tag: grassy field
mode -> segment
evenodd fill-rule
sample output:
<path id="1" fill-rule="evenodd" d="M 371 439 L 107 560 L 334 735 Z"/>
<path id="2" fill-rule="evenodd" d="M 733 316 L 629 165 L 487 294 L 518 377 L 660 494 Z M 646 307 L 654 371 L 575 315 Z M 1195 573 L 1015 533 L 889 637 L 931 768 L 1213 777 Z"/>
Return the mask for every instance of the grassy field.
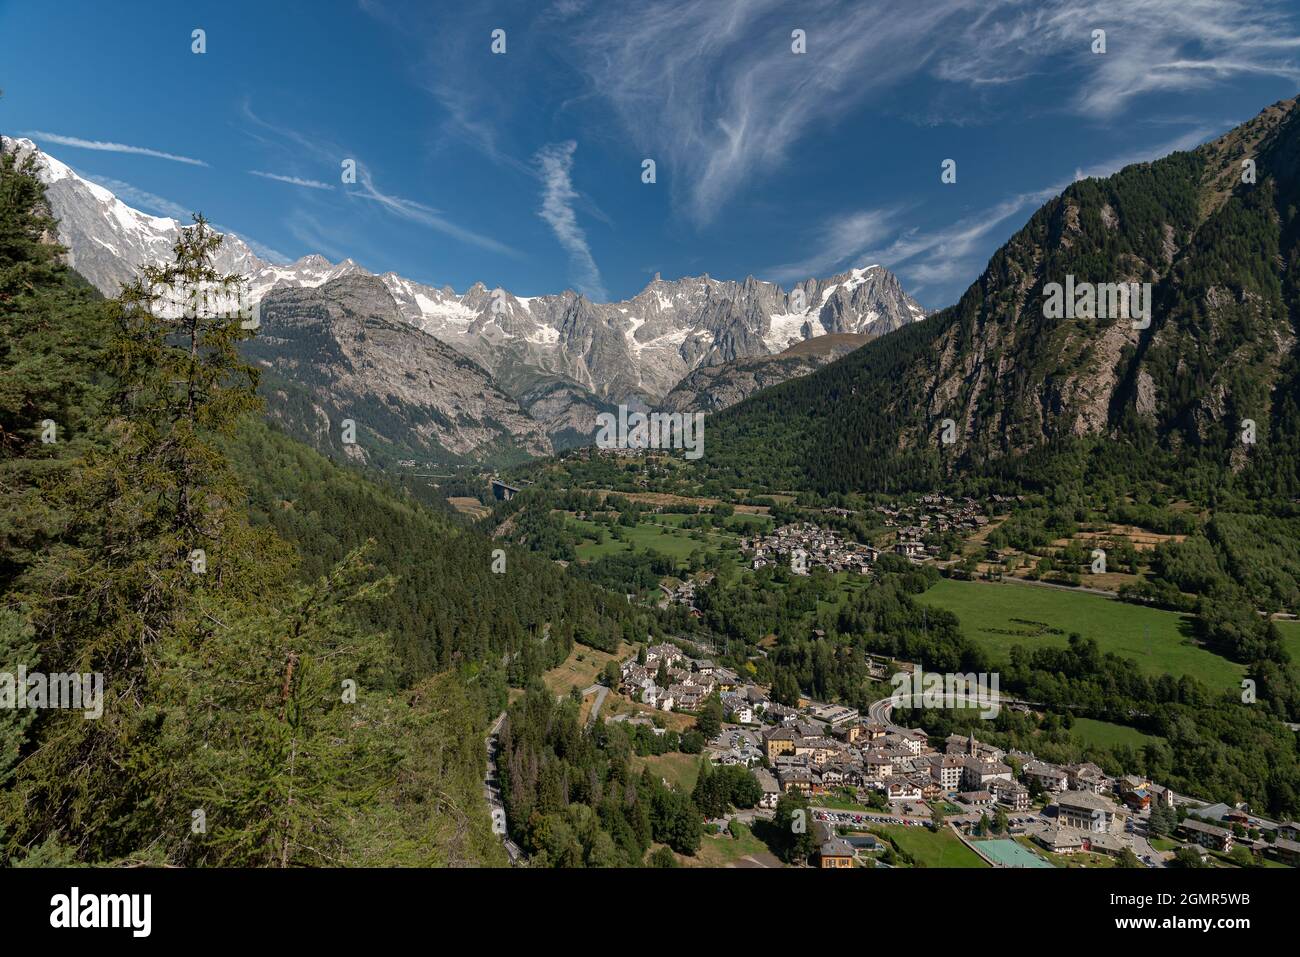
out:
<path id="1" fill-rule="evenodd" d="M 623 694 L 611 692 L 607 697 L 601 712 L 602 719 L 607 721 L 616 714 L 625 714 L 643 716 L 653 719 L 657 718 L 662 726 L 672 731 L 683 732 L 693 727 L 696 722 L 696 717 L 690 714 L 657 710 L 639 702 L 635 702 Z"/>
<path id="2" fill-rule="evenodd" d="M 1282 636 L 1284 644 L 1290 655 L 1292 662 L 1300 662 L 1300 622 L 1294 621 L 1276 621 L 1277 626 Z"/>
<path id="3" fill-rule="evenodd" d="M 1029 585 L 970 582 L 942 579 L 918 599 L 958 615 L 965 634 L 983 647 L 997 660 L 1004 660 L 1014 644 L 1064 646 L 1071 631 L 1095 639 L 1103 652 L 1112 652 L 1133 660 L 1144 674 L 1153 676 L 1165 674 L 1193 676 L 1213 688 L 1236 688 L 1245 669 L 1191 643 L 1190 622 L 1187 616 L 1107 599 L 1097 595 Z"/>
<path id="4" fill-rule="evenodd" d="M 608 661 L 620 661 L 631 653 L 631 646 L 625 644 L 620 646 L 619 654 L 611 654 L 582 645 L 576 645 L 564 663 L 544 673 L 542 679 L 546 687 L 558 696 L 566 694 L 573 688 L 583 689 L 592 685 Z"/>
<path id="5" fill-rule="evenodd" d="M 634 755 L 630 759 L 633 772 L 639 776 L 643 768 L 650 768 L 652 775 L 657 775 L 668 782 L 668 784 L 690 793 L 694 788 L 699 772 L 699 764 L 702 756 L 675 752 L 661 755 L 638 756 Z"/>
<path id="6" fill-rule="evenodd" d="M 1148 744 L 1158 743 L 1164 740 L 1158 736 L 1148 734 L 1133 728 L 1108 722 L 1085 718 L 1076 718 L 1071 733 L 1080 743 L 1106 749 L 1121 745 L 1129 745 L 1140 750 Z"/>
<path id="7" fill-rule="evenodd" d="M 778 867 L 783 866 L 767 846 L 745 824 L 736 822 L 737 837 L 733 837 L 725 831 L 717 835 L 704 835 L 701 845 L 695 856 L 676 855 L 680 864 L 689 867 L 732 867 L 759 866 Z M 742 860 L 751 857 L 757 862 Z"/>
<path id="8" fill-rule="evenodd" d="M 893 825 L 881 825 L 870 830 L 892 840 L 898 848 L 908 853 L 919 863 L 931 868 L 982 868 L 990 866 L 969 848 L 947 827 L 932 832 L 928 827 Z"/>
<path id="9" fill-rule="evenodd" d="M 1106 854 L 1081 852 L 1066 854 L 1050 854 L 1051 862 L 1056 866 L 1060 867 L 1109 868 L 1113 868 L 1117 866 L 1116 858 Z"/>
<path id="10" fill-rule="evenodd" d="M 587 539 L 576 547 L 578 559 L 591 560 L 607 555 L 630 551 L 634 546 L 637 551 L 653 550 L 683 562 L 694 550 L 714 548 L 721 544 L 734 545 L 737 540 L 734 536 L 712 532 L 704 536 L 704 542 L 690 538 L 691 531 L 668 527 L 669 523 L 658 525 L 643 521 L 634 527 L 620 529 L 624 541 L 615 540 L 606 528 L 604 541 L 596 542 L 597 530 L 604 527 L 588 521 L 571 518 L 568 523 Z"/>
<path id="11" fill-rule="evenodd" d="M 477 498 L 467 497 L 449 497 L 448 501 L 455 510 L 476 520 L 484 517 L 491 513 L 491 509 L 480 502 Z"/>

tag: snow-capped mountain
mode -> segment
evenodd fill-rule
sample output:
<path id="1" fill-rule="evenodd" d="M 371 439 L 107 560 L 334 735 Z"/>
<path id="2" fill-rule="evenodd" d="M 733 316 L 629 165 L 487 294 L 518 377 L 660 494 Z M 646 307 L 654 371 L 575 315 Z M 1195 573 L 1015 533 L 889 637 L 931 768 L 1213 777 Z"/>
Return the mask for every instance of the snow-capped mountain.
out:
<path id="1" fill-rule="evenodd" d="M 666 281 L 657 276 L 636 297 L 616 303 L 595 303 L 570 290 L 556 295 L 522 297 L 476 284 L 460 296 L 451 289 L 424 286 L 390 273 L 381 277 L 410 320 L 487 367 L 509 391 L 522 390 L 539 376 L 569 379 L 605 400 L 616 401 L 635 395 L 652 401 L 664 397 L 690 370 L 743 358 L 781 353 L 792 344 L 829 333 L 852 333 L 874 337 L 924 317 L 925 311 L 903 291 L 895 276 L 874 264 L 826 280 L 810 279 L 787 292 L 777 285 L 749 277 L 742 282 L 720 281 L 707 276 Z"/>
<path id="2" fill-rule="evenodd" d="M 59 241 L 68 248 L 68 263 L 106 295 L 115 296 L 122 284 L 134 278 L 140 265 L 169 261 L 182 225 L 174 218 L 149 215 L 126 204 L 107 189 L 84 178 L 56 158 L 39 150 L 30 140 L 2 138 L 9 149 L 16 143 L 20 156 L 34 151 L 53 214 L 59 221 Z M 261 259 L 236 234 L 227 233 L 214 265 L 223 272 L 240 272 L 249 278 L 252 301 L 258 301 L 276 285 L 318 286 L 335 278 L 364 270 L 349 259 L 335 265 L 318 255 L 308 256 L 291 265 L 277 265 Z"/>
<path id="3" fill-rule="evenodd" d="M 552 429 L 572 429 L 595 405 L 585 406 L 581 396 L 588 393 L 594 403 L 661 399 L 692 370 L 745 358 L 779 354 L 793 344 L 830 333 L 858 334 L 873 338 L 924 317 L 926 312 L 904 291 L 895 276 L 877 264 L 825 279 L 808 279 L 787 292 L 778 285 L 750 277 L 740 282 L 715 280 L 707 275 L 665 281 L 657 275 L 637 296 L 619 302 L 597 303 L 571 291 L 528 298 L 476 283 L 463 293 L 418 283 L 391 272 L 379 276 L 405 320 L 476 361 L 505 392 L 532 408 L 528 396 L 547 396 L 537 415 Z M 48 196 L 72 265 L 109 296 L 144 263 L 166 260 L 181 225 L 174 219 L 148 215 L 126 205 L 110 191 L 83 178 L 27 140 L 17 140 L 21 150 L 35 150 L 49 188 Z M 345 275 L 370 274 L 349 259 L 335 265 L 315 254 L 289 264 L 270 263 L 257 256 L 241 238 L 227 235 L 218 267 L 247 275 L 253 301 L 259 301 L 278 287 L 315 288 Z M 557 386 L 567 399 L 556 403 Z"/>

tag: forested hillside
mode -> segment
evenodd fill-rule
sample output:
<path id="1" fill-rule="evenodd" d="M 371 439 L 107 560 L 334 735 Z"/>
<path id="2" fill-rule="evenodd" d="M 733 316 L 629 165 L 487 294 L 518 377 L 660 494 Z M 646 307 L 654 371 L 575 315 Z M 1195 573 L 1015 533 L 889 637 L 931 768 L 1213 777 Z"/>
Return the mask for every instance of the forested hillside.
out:
<path id="1" fill-rule="evenodd" d="M 503 678 L 518 686 L 565 659 L 575 639 L 594 647 L 614 649 L 620 638 L 626 603 L 572 579 L 553 563 L 512 548 L 506 555 L 504 573 L 493 573 L 493 550 L 501 544 L 457 526 L 453 521 L 392 486 L 336 464 L 252 418 L 231 439 L 231 456 L 246 486 L 253 524 L 269 526 L 279 538 L 294 544 L 301 558 L 297 573 L 304 580 L 314 580 L 352 550 L 371 540 L 370 560 L 383 572 L 395 575 L 393 593 L 385 601 L 359 612 L 362 625 L 388 633 L 397 656 L 397 678 L 404 683 L 455 666 Z"/>
<path id="2" fill-rule="evenodd" d="M 551 563 L 513 552 L 494 574 L 492 544 L 400 490 L 334 464 L 261 422 L 256 371 L 240 359 L 240 319 L 203 306 L 163 320 L 157 292 L 230 287 L 239 277 L 218 275 L 210 265 L 221 240 L 201 219 L 178 240 L 173 264 L 149 269 L 116 300 L 104 300 L 61 262 L 42 188 L 31 166 L 4 152 L 0 167 L 0 671 L 100 676 L 100 709 L 29 707 L 0 709 L 0 862 L 279 865 L 504 864 L 481 793 L 486 719 L 504 705 L 507 682 L 523 685 L 566 655 L 574 639 L 611 645 L 621 637 L 625 609 L 589 586 L 567 581 Z"/>
<path id="3" fill-rule="evenodd" d="M 1040 488 L 1066 477 L 1166 479 L 1199 501 L 1213 501 L 1230 491 L 1288 501 L 1300 495 L 1300 425 L 1295 323 L 1300 311 L 1298 293 L 1300 112 L 1289 99 L 1204 147 L 1127 168 L 1109 178 L 1080 180 L 1042 207 L 997 253 L 955 306 L 870 344 L 816 373 L 765 391 L 712 418 L 707 467 L 730 484 L 840 491 L 926 489 L 959 475 L 1005 476 Z M 1080 283 L 1151 283 L 1149 326 L 1135 314 L 1108 315 L 1094 303 L 1091 317 L 1048 317 L 1046 288 L 1069 277 Z"/>

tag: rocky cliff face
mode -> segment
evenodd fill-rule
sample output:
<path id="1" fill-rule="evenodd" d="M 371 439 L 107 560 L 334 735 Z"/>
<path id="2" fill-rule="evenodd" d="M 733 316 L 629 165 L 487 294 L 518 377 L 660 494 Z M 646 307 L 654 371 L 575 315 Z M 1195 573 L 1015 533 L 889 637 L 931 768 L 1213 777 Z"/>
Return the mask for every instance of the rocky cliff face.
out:
<path id="1" fill-rule="evenodd" d="M 731 406 L 759 391 L 791 379 L 806 375 L 828 363 L 840 358 L 869 341 L 870 337 L 862 334 L 836 333 L 801 342 L 776 355 L 738 359 L 721 365 L 701 366 L 682 379 L 657 407 L 662 410 L 673 412 L 718 412 Z"/>
<path id="2" fill-rule="evenodd" d="M 501 454 L 544 455 L 553 449 L 543 427 L 494 384 L 489 374 L 471 360 L 406 322 L 383 284 L 371 275 L 337 277 L 316 288 L 277 288 L 262 302 L 260 334 L 247 345 L 249 358 L 272 373 L 268 383 L 273 415 L 294 432 L 299 432 L 350 457 L 381 465 L 412 458 L 419 462 L 476 461 Z M 356 423 L 356 444 L 344 443 L 342 436 L 344 418 Z"/>

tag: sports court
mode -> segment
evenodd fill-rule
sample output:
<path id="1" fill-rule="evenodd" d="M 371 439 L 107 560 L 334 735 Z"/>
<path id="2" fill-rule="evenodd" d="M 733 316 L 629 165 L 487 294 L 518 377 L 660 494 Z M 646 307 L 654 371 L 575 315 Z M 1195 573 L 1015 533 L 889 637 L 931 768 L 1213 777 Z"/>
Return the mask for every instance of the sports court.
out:
<path id="1" fill-rule="evenodd" d="M 976 842 L 980 851 L 1000 867 L 1014 867 L 1051 868 L 1051 864 L 1017 842 L 1009 839 L 995 839 Z"/>

